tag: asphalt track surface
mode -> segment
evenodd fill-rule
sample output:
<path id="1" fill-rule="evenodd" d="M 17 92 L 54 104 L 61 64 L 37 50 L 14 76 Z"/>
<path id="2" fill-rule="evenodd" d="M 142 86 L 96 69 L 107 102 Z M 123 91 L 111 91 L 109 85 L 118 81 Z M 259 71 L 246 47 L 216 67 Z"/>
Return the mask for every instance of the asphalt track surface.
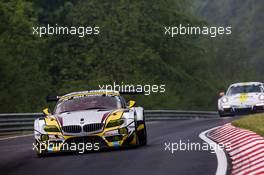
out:
<path id="1" fill-rule="evenodd" d="M 42 158 L 37 158 L 32 148 L 33 136 L 4 140 L 0 141 L 0 175 L 10 174 L 45 175 L 71 174 L 78 175 L 86 174 L 89 175 L 99 175 L 103 174 L 112 175 L 183 175 L 212 175 L 216 173 L 217 163 L 216 155 L 207 151 L 177 151 L 173 154 L 167 150 L 165 152 L 165 143 L 179 143 L 180 140 L 184 142 L 200 143 L 204 142 L 199 138 L 199 134 L 203 131 L 229 122 L 235 118 L 214 118 L 210 119 L 198 119 L 155 122 L 147 122 L 148 138 L 148 146 L 129 149 L 115 150 L 81 154 L 62 154 L 50 156 Z"/>

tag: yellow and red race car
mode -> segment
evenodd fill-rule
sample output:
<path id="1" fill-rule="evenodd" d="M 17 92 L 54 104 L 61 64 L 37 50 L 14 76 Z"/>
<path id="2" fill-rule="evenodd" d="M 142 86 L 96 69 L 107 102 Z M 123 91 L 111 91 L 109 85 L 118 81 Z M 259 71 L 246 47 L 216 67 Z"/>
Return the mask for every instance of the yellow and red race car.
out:
<path id="1" fill-rule="evenodd" d="M 49 153 L 71 151 L 82 153 L 88 151 L 96 151 L 105 148 L 112 148 L 128 146 L 138 146 L 147 144 L 147 134 L 144 116 L 144 109 L 141 107 L 135 107 L 135 101 L 129 101 L 127 104 L 118 91 L 106 91 L 98 90 L 96 91 L 89 91 L 75 92 L 59 97 L 48 97 L 49 102 L 50 101 L 58 100 L 53 113 L 49 112 L 48 108 L 44 109 L 43 111 L 46 116 L 35 120 L 34 125 L 34 135 L 35 139 L 34 148 L 39 156 Z"/>

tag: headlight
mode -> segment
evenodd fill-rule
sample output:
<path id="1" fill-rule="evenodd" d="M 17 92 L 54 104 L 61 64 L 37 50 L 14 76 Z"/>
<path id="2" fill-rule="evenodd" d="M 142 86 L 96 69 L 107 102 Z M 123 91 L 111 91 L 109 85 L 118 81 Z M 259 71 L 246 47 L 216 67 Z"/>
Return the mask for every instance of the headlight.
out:
<path id="1" fill-rule="evenodd" d="M 264 95 L 260 95 L 259 98 L 259 100 L 264 101 Z"/>
<path id="2" fill-rule="evenodd" d="M 44 131 L 49 132 L 60 132 L 60 131 L 57 126 L 53 125 L 47 125 L 44 127 Z"/>
<path id="3" fill-rule="evenodd" d="M 119 130 L 119 134 L 123 134 L 124 135 L 128 134 L 128 129 L 126 128 L 120 128 Z"/>
<path id="4" fill-rule="evenodd" d="M 40 137 L 41 141 L 45 141 L 49 140 L 49 136 L 47 135 L 41 135 L 41 139 Z"/>
<path id="5" fill-rule="evenodd" d="M 123 119 L 119 119 L 117 120 L 113 120 L 108 123 L 106 127 L 107 128 L 119 126 L 123 124 L 124 122 L 124 120 Z"/>
<path id="6" fill-rule="evenodd" d="M 227 103 L 228 102 L 228 98 L 227 97 L 223 97 L 221 100 L 222 103 Z"/>

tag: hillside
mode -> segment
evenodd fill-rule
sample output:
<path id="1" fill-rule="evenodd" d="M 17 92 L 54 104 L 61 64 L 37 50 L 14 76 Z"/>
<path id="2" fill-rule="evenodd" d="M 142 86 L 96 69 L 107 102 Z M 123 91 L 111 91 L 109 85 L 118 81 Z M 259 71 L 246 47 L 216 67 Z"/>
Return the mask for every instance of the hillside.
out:
<path id="1" fill-rule="evenodd" d="M 72 0 L 65 1 L 59 0 L 36 0 L 32 1 L 26 0 L 0 1 L 0 75 L 1 79 L 0 88 L 0 112 L 32 112 L 41 111 L 42 107 L 46 106 L 45 97 L 49 94 L 56 94 L 60 95 L 74 91 L 97 89 L 99 85 L 118 83 L 119 84 L 166 85 L 166 93 L 158 93 L 147 96 L 127 97 L 137 100 L 139 105 L 143 106 L 147 109 L 176 109 L 199 110 L 215 110 L 219 91 L 226 89 L 229 84 L 238 81 L 258 80 L 254 68 L 250 62 L 253 50 L 251 42 L 261 39 L 261 34 L 257 37 L 249 32 L 246 38 L 241 37 L 246 26 L 231 36 L 207 39 L 200 36 L 183 35 L 174 38 L 164 37 L 164 25 L 178 25 L 183 24 L 202 25 L 202 20 L 194 16 L 187 10 L 190 6 L 186 0 L 169 0 L 165 1 L 155 0 L 136 1 Z M 100 26 L 100 35 L 90 35 L 82 38 L 77 35 L 48 35 L 41 37 L 32 34 L 32 27 L 41 27 L 50 25 L 55 26 L 72 26 L 76 28 Z M 226 12 L 230 17 L 232 10 L 224 9 L 225 13 L 218 15 L 211 14 L 216 11 L 209 1 L 203 1 L 209 3 L 202 3 L 194 8 L 202 16 L 217 16 L 207 20 L 223 22 Z M 255 43 L 256 49 L 255 59 L 261 54 L 259 43 Z M 240 16 L 229 21 L 240 27 Z M 203 9 L 211 9 L 206 13 L 202 14 Z M 220 3 L 214 8 L 222 8 Z M 255 10 L 259 15 L 260 11 Z M 250 45 L 251 50 L 247 50 Z"/>
<path id="2" fill-rule="evenodd" d="M 195 0 L 193 10 L 196 15 L 213 24 L 224 25 L 231 25 L 236 36 L 240 39 L 242 43 L 247 49 L 249 54 L 249 58 L 252 63 L 257 70 L 259 75 L 263 75 L 264 71 L 263 67 L 264 63 L 263 54 L 264 56 L 264 40 L 263 42 L 264 34 L 263 28 L 264 24 L 264 13 L 263 15 L 264 7 L 264 1 L 254 0 L 249 1 L 235 0 Z"/>

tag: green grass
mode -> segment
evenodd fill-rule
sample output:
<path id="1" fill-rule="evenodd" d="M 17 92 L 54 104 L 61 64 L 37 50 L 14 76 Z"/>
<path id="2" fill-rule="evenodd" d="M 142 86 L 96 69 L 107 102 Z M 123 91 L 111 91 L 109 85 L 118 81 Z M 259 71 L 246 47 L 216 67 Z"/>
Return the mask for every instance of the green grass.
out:
<path id="1" fill-rule="evenodd" d="M 257 115 L 252 115 L 246 116 L 232 122 L 232 126 L 233 125 L 237 127 L 243 128 L 255 132 L 263 137 L 264 137 L 264 114 L 255 114 Z"/>

